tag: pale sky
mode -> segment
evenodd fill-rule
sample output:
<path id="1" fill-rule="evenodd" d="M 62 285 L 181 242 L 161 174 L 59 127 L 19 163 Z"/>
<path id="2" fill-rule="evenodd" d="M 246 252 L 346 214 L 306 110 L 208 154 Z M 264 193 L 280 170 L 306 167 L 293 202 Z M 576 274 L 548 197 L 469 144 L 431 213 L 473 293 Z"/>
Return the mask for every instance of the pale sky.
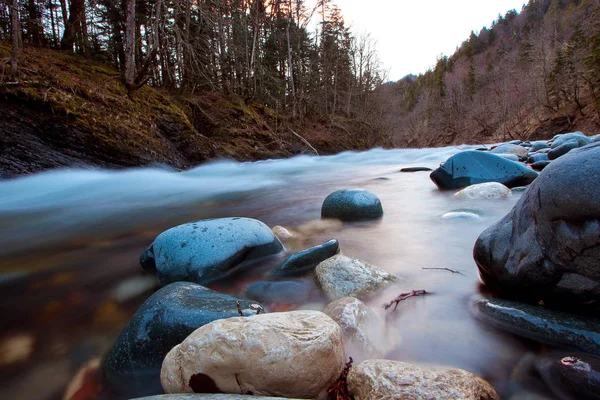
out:
<path id="1" fill-rule="evenodd" d="M 369 32 L 377 42 L 378 54 L 385 70 L 389 71 L 388 80 L 397 80 L 410 73 L 417 74 L 424 72 L 435 64 L 437 56 L 441 54 L 451 55 L 460 44 L 469 37 L 471 30 L 477 32 L 484 26 L 490 27 L 499 14 L 504 15 L 508 10 L 515 9 L 520 13 L 525 0 L 334 0 L 342 11 L 346 24 L 352 27 L 353 32 Z"/>

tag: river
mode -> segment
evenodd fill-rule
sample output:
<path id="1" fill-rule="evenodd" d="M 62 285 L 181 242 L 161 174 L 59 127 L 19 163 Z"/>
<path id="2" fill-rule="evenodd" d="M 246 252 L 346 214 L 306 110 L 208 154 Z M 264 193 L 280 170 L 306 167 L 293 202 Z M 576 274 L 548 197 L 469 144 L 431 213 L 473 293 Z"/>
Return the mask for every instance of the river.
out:
<path id="1" fill-rule="evenodd" d="M 401 166 L 425 166 L 433 168 L 467 146 L 433 149 L 374 150 L 323 157 L 301 156 L 289 159 L 244 163 L 216 161 L 182 173 L 159 168 L 143 168 L 118 171 L 88 169 L 51 171 L 0 182 L 0 288 L 2 295 L 0 337 L 0 399 L 62 399 L 67 384 L 84 363 L 105 353 L 140 304 L 154 290 L 153 281 L 140 270 L 138 257 L 160 231 L 184 222 L 211 217 L 240 216 L 256 218 L 270 226 L 281 225 L 292 229 L 300 226 L 308 236 L 294 251 L 337 238 L 344 255 L 362 259 L 402 278 L 402 283 L 368 298 L 366 303 L 398 330 L 398 343 L 386 357 L 411 362 L 433 363 L 464 368 L 488 379 L 505 399 L 521 390 L 511 377 L 519 360 L 528 352 L 538 352 L 538 346 L 489 327 L 474 319 L 469 312 L 469 298 L 481 290 L 471 249 L 479 233 L 505 215 L 519 199 L 519 193 L 506 200 L 456 200 L 451 193 L 438 191 L 426 172 L 399 173 Z M 330 193 L 341 188 L 364 188 L 378 195 L 386 212 L 380 221 L 325 226 L 309 225 L 320 218 L 321 201 Z M 402 301 L 397 310 L 384 310 L 382 305 L 401 293 L 415 289 L 424 289 L 434 294 Z M 446 213 L 465 209 L 477 214 L 478 218 L 447 218 Z M 236 293 L 243 283 L 239 282 L 217 289 Z M 424 268 L 448 268 L 461 273 Z"/>

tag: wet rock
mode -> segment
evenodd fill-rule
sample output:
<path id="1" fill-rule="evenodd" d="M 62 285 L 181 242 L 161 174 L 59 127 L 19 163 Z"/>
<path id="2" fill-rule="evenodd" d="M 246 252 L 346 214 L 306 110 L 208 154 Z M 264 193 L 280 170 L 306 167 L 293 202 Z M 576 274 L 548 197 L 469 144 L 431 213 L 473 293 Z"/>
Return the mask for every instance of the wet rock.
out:
<path id="1" fill-rule="evenodd" d="M 356 259 L 352 259 L 343 255 L 337 255 L 320 263 L 315 270 L 318 283 L 326 295 L 333 300 L 348 296 L 353 297 L 360 297 L 378 289 L 385 287 L 398 280 L 398 278 L 380 269 L 361 260 Z"/>
<path id="2" fill-rule="evenodd" d="M 532 168 L 537 171 L 541 171 L 547 167 L 552 162 L 549 160 L 545 160 L 547 161 L 540 161 L 536 162 L 531 165 Z"/>
<path id="3" fill-rule="evenodd" d="M 283 250 L 283 246 L 269 227 L 257 220 L 246 218 L 222 218 L 202 220 L 177 226 L 160 234 L 142 256 L 140 262 L 145 270 L 156 273 L 161 285 L 179 281 L 187 281 L 205 285 L 223 278 L 253 261 L 265 256 L 275 254 Z"/>
<path id="4" fill-rule="evenodd" d="M 516 155 L 520 157 L 527 157 L 528 153 L 527 149 L 521 146 L 509 143 L 505 143 L 507 144 L 502 144 L 492 149 L 490 153 L 499 154 L 509 154 Z"/>
<path id="5" fill-rule="evenodd" d="M 551 148 L 553 149 L 558 147 L 562 145 L 568 141 L 573 140 L 577 141 L 579 147 L 584 146 L 592 142 L 592 139 L 586 136 L 581 132 L 572 132 L 574 133 L 561 134 L 557 135 L 552 139 Z"/>
<path id="6" fill-rule="evenodd" d="M 596 134 L 598 135 L 595 135 L 590 138 L 594 143 L 596 142 L 600 142 L 600 134 Z"/>
<path id="7" fill-rule="evenodd" d="M 494 154 L 475 151 L 463 151 L 451 157 L 437 169 L 430 174 L 432 181 L 442 190 L 457 189 L 480 183 L 491 182 L 499 182 L 510 188 L 511 187 L 526 185 L 530 183 L 536 178 L 538 174 L 525 166 L 519 163 L 504 159 Z"/>
<path id="8" fill-rule="evenodd" d="M 537 141 L 533 143 L 529 150 L 531 152 L 536 152 L 540 150 L 549 148 L 549 147 L 545 141 Z"/>
<path id="9" fill-rule="evenodd" d="M 413 399 L 417 400 L 440 399 L 463 399 L 494 400 L 500 398 L 492 386 L 482 379 L 465 370 L 448 368 L 419 366 L 398 361 L 376 359 L 364 361 L 355 366 L 351 369 L 347 379 L 349 391 L 355 400 L 396 399 Z"/>
<path id="10" fill-rule="evenodd" d="M 504 295 L 525 298 L 535 302 L 540 300 L 558 302 L 565 306 L 569 303 L 586 303 L 600 300 L 600 204 L 600 143 L 595 143 L 575 150 L 555 161 L 544 170 L 505 217 L 482 233 L 474 245 L 474 256 L 482 281 L 493 289 L 501 291 Z"/>
<path id="11" fill-rule="evenodd" d="M 406 167 L 401 169 L 400 168 L 400 172 L 419 172 L 432 171 L 432 169 L 427 167 Z"/>
<path id="12" fill-rule="evenodd" d="M 522 156 L 520 157 L 514 154 L 495 154 L 502 158 L 516 162 L 521 161 L 519 160 L 523 157 Z"/>
<path id="13" fill-rule="evenodd" d="M 458 209 L 445 213 L 440 217 L 443 219 L 451 219 L 478 220 L 482 218 L 475 210 L 463 209 Z"/>
<path id="14" fill-rule="evenodd" d="M 380 200 L 372 193 L 366 190 L 354 189 L 346 189 L 334 192 L 327 196 L 322 205 L 321 214 L 322 218 L 333 218 L 345 221 L 353 221 L 375 219 L 382 217 L 383 211 Z"/>
<path id="15" fill-rule="evenodd" d="M 255 396 L 249 395 L 227 394 L 200 394 L 196 393 L 192 394 L 185 394 L 181 393 L 179 394 L 171 394 L 152 396 L 133 399 L 131 400 L 283 400 L 286 398 L 276 397 Z M 300 399 L 290 399 L 292 400 L 298 400 Z M 287 400 L 290 400 L 288 397 Z"/>
<path id="16" fill-rule="evenodd" d="M 339 244 L 337 240 L 333 239 L 325 243 L 303 250 L 292 255 L 285 260 L 274 269 L 269 275 L 271 278 L 277 278 L 303 275 L 312 272 L 320 262 L 335 255 L 339 250 Z"/>
<path id="17" fill-rule="evenodd" d="M 580 350 L 595 355 L 600 355 L 600 319 L 553 310 L 541 306 L 506 300 L 481 297 L 477 296 L 473 300 L 473 308 L 476 315 L 485 322 L 515 334 L 548 344 Z"/>
<path id="18" fill-rule="evenodd" d="M 264 304 L 303 304 L 309 301 L 311 292 L 310 288 L 306 285 L 299 282 L 287 281 L 276 282 L 258 281 L 247 286 L 245 292 L 245 296 L 256 300 Z"/>
<path id="19" fill-rule="evenodd" d="M 323 396 L 332 383 L 338 379 L 343 368 L 345 358 L 341 328 L 331 318 L 319 311 L 293 311 L 217 320 L 194 331 L 181 344 L 174 347 L 165 358 L 161 372 L 161 381 L 166 393 L 216 392 L 233 393 L 251 393 L 255 395 L 307 398 Z"/>
<path id="20" fill-rule="evenodd" d="M 565 142 L 561 145 L 552 149 L 547 155 L 548 159 L 550 160 L 554 160 L 566 154 L 572 150 L 576 148 L 580 147 L 578 141 L 573 139 Z"/>
<path id="21" fill-rule="evenodd" d="M 536 357 L 534 361 L 534 367 L 544 382 L 552 391 L 557 397 L 582 400 L 587 399 L 600 399 L 600 359 L 584 354 L 549 354 Z"/>
<path id="22" fill-rule="evenodd" d="M 165 286 L 147 299 L 133 316 L 103 361 L 103 371 L 106 381 L 113 389 L 127 395 L 149 395 L 162 393 L 160 382 L 160 368 L 166 354 L 196 329 L 215 320 L 239 316 L 236 305 L 238 299 L 248 316 L 255 313 L 250 308 L 254 301 L 238 298 L 215 292 L 196 284 L 185 282 L 180 282 Z"/>
<path id="23" fill-rule="evenodd" d="M 535 153 L 531 155 L 530 155 L 527 161 L 527 162 L 532 164 L 536 162 L 543 161 L 548 161 L 548 154 L 546 153 Z"/>
<path id="24" fill-rule="evenodd" d="M 386 353 L 394 348 L 399 342 L 399 336 L 398 332 L 388 332 L 388 328 L 384 320 L 377 315 L 376 313 L 360 300 L 352 297 L 344 297 L 333 302 L 327 305 L 323 311 L 326 314 L 339 324 L 342 329 L 344 342 L 346 353 L 352 356 L 355 362 L 359 362 L 366 359 L 383 357 Z"/>
<path id="25" fill-rule="evenodd" d="M 457 199 L 503 199 L 511 197 L 512 193 L 510 189 L 500 183 L 494 182 L 483 183 L 469 186 L 456 193 L 453 197 Z"/>
<path id="26" fill-rule="evenodd" d="M 371 179 L 371 181 L 389 181 L 392 179 L 388 177 L 379 177 Z"/>
<path id="27" fill-rule="evenodd" d="M 520 193 L 524 192 L 529 188 L 526 186 L 518 186 L 520 187 L 515 187 L 510 190 L 514 193 Z"/>

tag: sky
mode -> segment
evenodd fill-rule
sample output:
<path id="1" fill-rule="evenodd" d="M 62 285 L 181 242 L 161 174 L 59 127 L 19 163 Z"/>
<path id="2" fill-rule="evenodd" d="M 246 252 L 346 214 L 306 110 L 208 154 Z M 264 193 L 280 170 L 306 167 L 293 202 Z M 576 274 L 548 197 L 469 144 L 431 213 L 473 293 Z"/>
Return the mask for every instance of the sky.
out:
<path id="1" fill-rule="evenodd" d="M 468 38 L 472 30 L 477 32 L 484 26 L 489 27 L 499 14 L 503 15 L 509 10 L 515 9 L 520 12 L 525 0 L 334 0 L 342 11 L 346 24 L 351 26 L 354 33 L 367 32 L 377 41 L 377 50 L 383 67 L 388 73 L 388 80 L 397 80 L 411 73 L 418 75 L 433 66 L 439 54 L 451 55 L 462 42 Z"/>

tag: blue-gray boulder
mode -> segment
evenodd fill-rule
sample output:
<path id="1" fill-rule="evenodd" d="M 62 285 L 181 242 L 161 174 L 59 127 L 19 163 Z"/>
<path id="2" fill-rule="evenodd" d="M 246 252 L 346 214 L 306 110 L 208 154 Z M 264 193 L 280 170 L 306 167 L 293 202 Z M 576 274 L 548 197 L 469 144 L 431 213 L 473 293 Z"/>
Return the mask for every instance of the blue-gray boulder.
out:
<path id="1" fill-rule="evenodd" d="M 289 304 L 304 304 L 310 300 L 311 289 L 305 284 L 301 282 L 289 281 L 270 282 L 268 281 L 257 281 L 247 286 L 245 290 L 245 296 L 249 298 L 255 299 L 267 305 L 284 303 Z"/>
<path id="2" fill-rule="evenodd" d="M 595 355 L 600 355 L 600 319 L 588 316 L 582 316 L 561 311 L 552 310 L 545 307 L 513 301 L 476 296 L 472 301 L 473 309 L 478 318 L 496 327 L 539 342 L 578 350 Z"/>
<path id="3" fill-rule="evenodd" d="M 548 144 L 544 141 L 537 141 L 531 144 L 533 145 L 529 148 L 530 153 L 531 152 L 536 152 L 543 149 L 549 148 Z"/>
<path id="4" fill-rule="evenodd" d="M 198 328 L 215 320 L 239 316 L 236 303 L 238 300 L 245 315 L 253 315 L 254 301 L 218 293 L 196 284 L 187 282 L 178 282 L 163 287 L 146 300 L 133 316 L 103 361 L 102 369 L 105 380 L 112 389 L 125 396 L 143 396 L 163 393 L 159 377 L 163 360 L 168 352 Z"/>
<path id="5" fill-rule="evenodd" d="M 592 139 L 586 136 L 581 132 L 573 132 L 571 133 L 555 135 L 551 143 L 551 148 L 556 148 L 571 140 L 576 140 L 578 143 L 578 147 L 584 146 L 592 142 Z"/>
<path id="6" fill-rule="evenodd" d="M 548 160 L 544 160 L 546 161 L 538 161 L 531 164 L 531 168 L 532 168 L 537 171 L 541 171 L 549 165 L 552 161 Z"/>
<path id="7" fill-rule="evenodd" d="M 551 152 L 548 152 L 547 156 L 549 160 L 554 160 L 566 154 L 572 150 L 576 148 L 580 147 L 579 141 L 572 139 L 565 142 L 557 147 L 552 148 Z"/>
<path id="8" fill-rule="evenodd" d="M 548 159 L 548 154 L 544 153 L 535 153 L 530 155 L 527 161 L 532 164 L 539 161 L 547 161 Z"/>
<path id="9" fill-rule="evenodd" d="M 314 271 L 317 265 L 326 259 L 334 256 L 339 250 L 339 243 L 335 238 L 325 243 L 303 250 L 292 255 L 285 260 L 271 271 L 270 277 L 277 278 L 303 275 Z"/>
<path id="10" fill-rule="evenodd" d="M 323 203 L 321 210 L 321 214 L 322 218 L 332 218 L 344 221 L 354 221 L 376 219 L 381 218 L 383 214 L 382 206 L 378 197 L 372 193 L 368 191 L 360 189 L 345 189 L 336 191 L 327 196 Z"/>
<path id="11" fill-rule="evenodd" d="M 474 247 L 474 256 L 482 281 L 488 286 L 509 296 L 522 298 L 537 302 L 542 300 L 547 304 L 551 301 L 559 302 L 563 306 L 569 303 L 586 304 L 600 302 L 600 207 L 600 143 L 594 143 L 574 150 L 549 164 L 504 218 L 484 231 L 477 240 Z"/>
<path id="12" fill-rule="evenodd" d="M 507 160 L 494 154 L 476 151 L 463 151 L 451 157 L 438 168 L 431 173 L 430 177 L 435 184 L 442 190 L 457 189 L 476 184 L 488 182 L 499 182 L 510 188 L 530 184 L 538 175 L 538 173 L 517 162 Z"/>
<path id="13" fill-rule="evenodd" d="M 177 226 L 160 234 L 153 243 L 141 256 L 140 263 L 144 269 L 150 272 L 155 272 L 162 285 L 179 281 L 187 281 L 205 285 L 223 278 L 235 271 L 244 267 L 256 259 L 281 252 L 283 247 L 270 228 L 260 221 L 247 218 L 222 218 L 202 220 Z"/>

